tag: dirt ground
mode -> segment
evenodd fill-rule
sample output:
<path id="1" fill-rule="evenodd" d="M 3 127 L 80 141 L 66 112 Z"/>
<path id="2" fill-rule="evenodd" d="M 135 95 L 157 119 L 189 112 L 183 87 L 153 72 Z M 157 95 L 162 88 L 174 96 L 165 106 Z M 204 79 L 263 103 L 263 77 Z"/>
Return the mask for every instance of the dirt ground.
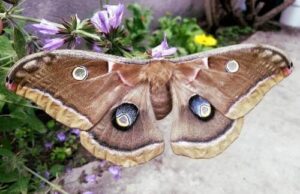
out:
<path id="1" fill-rule="evenodd" d="M 264 43 L 276 46 L 286 51 L 294 62 L 295 69 L 292 75 L 283 81 L 269 92 L 258 106 L 245 117 L 245 122 L 240 137 L 222 154 L 212 159 L 202 160 L 197 160 L 179 156 L 172 154 L 168 146 L 163 155 L 143 165 L 137 167 L 122 169 L 121 180 L 115 181 L 109 172 L 105 172 L 102 177 L 98 177 L 96 183 L 78 184 L 78 177 L 83 170 L 90 174 L 92 167 L 99 165 L 96 161 L 74 170 L 64 178 L 64 189 L 71 193 L 83 193 L 83 191 L 91 191 L 98 194 L 118 194 L 122 193 L 131 194 L 190 194 L 194 193 L 227 194 L 249 193 L 296 194 L 300 193 L 300 99 L 300 46 L 300 31 L 283 30 L 279 32 L 257 32 L 245 42 Z M 165 135 L 170 133 L 170 117 L 160 123 Z"/>

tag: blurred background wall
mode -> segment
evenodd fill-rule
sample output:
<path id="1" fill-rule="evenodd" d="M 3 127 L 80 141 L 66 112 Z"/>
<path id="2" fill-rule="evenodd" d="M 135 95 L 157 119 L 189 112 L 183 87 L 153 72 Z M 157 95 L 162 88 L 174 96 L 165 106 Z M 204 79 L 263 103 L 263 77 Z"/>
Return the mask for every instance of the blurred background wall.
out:
<path id="1" fill-rule="evenodd" d="M 91 16 L 95 11 L 99 9 L 100 5 L 99 0 L 26 0 L 23 6 L 25 15 L 30 16 L 48 19 L 49 20 L 58 22 L 62 18 L 68 17 L 72 14 L 76 14 L 82 19 Z M 127 5 L 130 3 L 136 2 L 152 10 L 155 20 L 159 17 L 164 15 L 167 13 L 171 13 L 172 15 L 189 16 L 195 17 L 199 18 L 204 16 L 204 11 L 203 0 L 128 0 L 124 1 L 116 0 L 111 0 L 109 4 L 118 4 L 119 2 L 124 3 Z"/>

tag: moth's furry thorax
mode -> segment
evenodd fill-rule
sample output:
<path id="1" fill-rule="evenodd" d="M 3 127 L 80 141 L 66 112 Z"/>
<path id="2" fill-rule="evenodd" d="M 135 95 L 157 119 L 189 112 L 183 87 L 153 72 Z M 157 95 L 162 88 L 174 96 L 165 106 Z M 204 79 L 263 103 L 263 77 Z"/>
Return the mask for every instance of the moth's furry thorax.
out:
<path id="1" fill-rule="evenodd" d="M 153 61 L 143 69 L 141 74 L 140 75 L 140 79 L 149 83 L 150 85 L 150 95 L 151 101 L 155 115 L 157 119 L 161 119 L 163 118 L 171 111 L 172 107 L 172 100 L 170 91 L 169 86 L 169 82 L 171 78 L 174 71 L 175 64 L 168 61 L 160 60 L 162 61 Z"/>
<path id="2" fill-rule="evenodd" d="M 149 65 L 145 66 L 146 67 L 142 69 L 142 73 L 140 75 L 140 79 L 144 81 L 148 81 L 150 83 L 152 90 L 155 90 L 167 84 L 171 78 L 173 71 L 175 67 L 175 64 L 168 61 L 160 60 L 162 61 L 152 61 Z"/>

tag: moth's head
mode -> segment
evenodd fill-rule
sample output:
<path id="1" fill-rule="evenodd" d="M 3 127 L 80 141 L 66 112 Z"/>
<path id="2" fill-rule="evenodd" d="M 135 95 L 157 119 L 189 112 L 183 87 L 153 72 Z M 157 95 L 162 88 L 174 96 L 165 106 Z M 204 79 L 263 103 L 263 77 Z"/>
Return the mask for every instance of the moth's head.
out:
<path id="1" fill-rule="evenodd" d="M 294 67 L 293 62 L 290 62 L 288 66 L 283 68 L 282 69 L 284 76 L 289 76 L 292 72 Z"/>
<path id="2" fill-rule="evenodd" d="M 5 85 L 8 90 L 11 91 L 15 92 L 17 88 L 17 84 L 12 81 L 12 79 L 10 79 L 7 75 Z"/>

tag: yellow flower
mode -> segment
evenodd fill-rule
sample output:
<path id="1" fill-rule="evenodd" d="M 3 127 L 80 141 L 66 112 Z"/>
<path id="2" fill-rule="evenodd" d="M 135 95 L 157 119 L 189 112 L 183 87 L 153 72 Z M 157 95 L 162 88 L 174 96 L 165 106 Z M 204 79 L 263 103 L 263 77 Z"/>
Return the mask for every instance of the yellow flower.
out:
<path id="1" fill-rule="evenodd" d="M 203 45 L 206 46 L 216 46 L 217 44 L 217 40 L 212 36 L 211 35 L 199 34 L 200 35 L 196 35 L 194 38 L 194 42 L 197 44 Z"/>

